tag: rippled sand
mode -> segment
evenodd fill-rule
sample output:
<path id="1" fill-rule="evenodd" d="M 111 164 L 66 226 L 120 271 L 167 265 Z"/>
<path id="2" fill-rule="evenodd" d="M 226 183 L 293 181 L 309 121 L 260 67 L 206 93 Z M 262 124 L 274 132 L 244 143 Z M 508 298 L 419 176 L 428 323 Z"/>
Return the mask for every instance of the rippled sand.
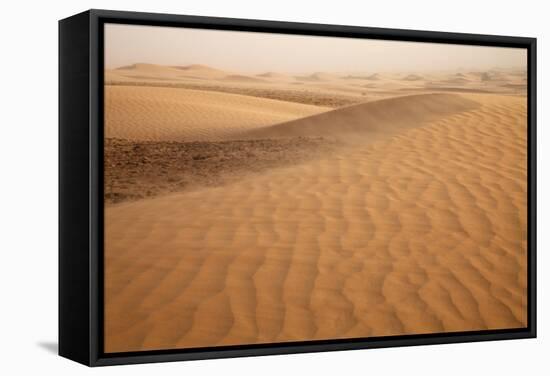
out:
<path id="1" fill-rule="evenodd" d="M 309 113 L 302 120 L 288 119 L 296 130 L 309 121 L 307 116 L 322 116 L 327 120 L 318 124 L 329 130 L 339 122 L 369 120 L 364 131 L 355 129 L 346 147 L 307 162 L 262 171 L 229 184 L 107 206 L 105 214 L 105 351 L 109 352 L 358 337 L 524 327 L 527 322 L 526 144 L 527 128 L 525 97 L 484 94 L 444 94 L 419 101 L 418 96 L 402 98 L 389 109 L 404 118 L 392 120 L 400 126 L 377 129 L 373 138 L 367 125 L 385 121 L 385 111 L 363 109 L 360 120 L 347 108 Z M 427 113 L 414 119 L 420 105 Z"/>

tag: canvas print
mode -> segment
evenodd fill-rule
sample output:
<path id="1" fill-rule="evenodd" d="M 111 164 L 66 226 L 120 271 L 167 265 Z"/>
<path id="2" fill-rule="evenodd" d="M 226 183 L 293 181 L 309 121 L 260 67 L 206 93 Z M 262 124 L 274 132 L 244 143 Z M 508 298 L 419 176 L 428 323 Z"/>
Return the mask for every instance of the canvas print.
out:
<path id="1" fill-rule="evenodd" d="M 104 280 L 103 345 L 106 353 L 345 339 L 522 328 L 527 327 L 527 49 L 410 42 L 134 25 L 106 24 L 104 31 Z"/>

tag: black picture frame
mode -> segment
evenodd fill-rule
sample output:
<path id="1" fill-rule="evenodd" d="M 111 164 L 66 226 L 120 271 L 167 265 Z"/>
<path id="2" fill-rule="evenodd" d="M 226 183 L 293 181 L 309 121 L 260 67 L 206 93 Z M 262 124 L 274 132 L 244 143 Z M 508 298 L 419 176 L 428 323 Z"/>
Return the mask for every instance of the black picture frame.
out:
<path id="1" fill-rule="evenodd" d="M 91 366 L 280 354 L 452 343 L 527 338 L 536 338 L 536 39 L 534 38 L 345 26 L 175 15 L 100 10 L 90 10 L 59 21 L 59 354 L 80 363 Z M 525 48 L 528 53 L 528 284 L 528 323 L 527 328 L 366 338 L 231 346 L 118 353 L 103 353 L 103 259 L 102 255 L 103 221 L 103 26 L 105 22 L 130 24 L 172 26 L 212 29 L 391 40 Z"/>

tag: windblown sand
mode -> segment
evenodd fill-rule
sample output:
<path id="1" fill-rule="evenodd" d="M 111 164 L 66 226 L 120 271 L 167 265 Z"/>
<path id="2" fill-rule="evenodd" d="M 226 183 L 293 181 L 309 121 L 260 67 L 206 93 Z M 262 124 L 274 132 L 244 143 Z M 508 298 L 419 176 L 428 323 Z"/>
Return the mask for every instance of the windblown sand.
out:
<path id="1" fill-rule="evenodd" d="M 146 198 L 168 193 L 186 191 L 222 185 L 237 181 L 249 175 L 279 167 L 296 165 L 333 152 L 342 143 L 322 137 L 298 137 L 296 138 L 251 140 L 194 142 L 179 142 L 133 141 L 118 139 L 106 139 L 104 145 L 104 174 L 106 183 L 104 197 L 107 204 Z"/>
<path id="2" fill-rule="evenodd" d="M 199 180 L 193 189 L 159 189 L 153 196 L 136 200 L 108 200 L 105 212 L 105 352 L 112 352 L 461 331 L 526 327 L 527 321 L 526 96 L 453 92 L 398 96 L 399 88 L 392 94 L 336 109 L 210 90 L 119 85 L 106 87 L 107 132 L 108 142 L 129 154 L 110 159 L 129 185 L 142 186 L 154 167 L 167 169 L 167 176 L 176 176 L 179 163 L 186 178 Z M 321 74 L 291 79 L 321 82 L 335 79 Z M 223 172 L 242 166 L 236 178 L 224 182 Z M 265 163 L 280 159 L 286 149 L 291 157 L 284 163 Z M 239 173 L 256 164 L 265 166 L 247 175 Z M 200 167 L 209 158 L 223 168 Z M 332 145 L 329 151 L 318 153 L 324 139 Z M 273 73 L 258 77 L 266 81 L 281 79 Z M 152 167 L 138 158 L 156 156 Z M 425 78 L 404 76 L 407 85 Z M 205 184 L 207 178 L 221 179 L 219 184 Z M 236 142 L 245 149 L 232 154 Z M 226 77 L 208 70 L 212 77 Z M 180 150 L 163 154 L 157 150 Z"/>

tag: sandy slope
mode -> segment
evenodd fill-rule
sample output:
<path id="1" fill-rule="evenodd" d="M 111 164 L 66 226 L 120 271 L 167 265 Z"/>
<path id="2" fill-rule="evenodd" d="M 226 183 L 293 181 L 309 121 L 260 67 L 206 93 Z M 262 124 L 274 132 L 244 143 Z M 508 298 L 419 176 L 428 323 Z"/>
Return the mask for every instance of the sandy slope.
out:
<path id="1" fill-rule="evenodd" d="M 420 95 L 405 96 L 358 104 L 287 122 L 265 127 L 248 130 L 242 133 L 242 137 L 256 139 L 284 137 L 311 136 L 351 136 L 359 134 L 367 134 L 370 139 L 394 133 L 410 127 L 418 127 L 429 121 L 478 107 L 478 103 L 463 97 L 452 94 L 418 94 Z"/>
<path id="2" fill-rule="evenodd" d="M 179 141 L 218 140 L 226 138 L 237 132 L 296 119 L 328 110 L 323 107 L 241 95 L 235 94 L 162 87 L 120 86 L 105 86 L 105 137 L 138 140 L 165 141 Z"/>
<path id="3" fill-rule="evenodd" d="M 297 166 L 273 170 L 225 186 L 175 194 L 112 206 L 106 209 L 105 287 L 106 309 L 105 348 L 107 352 L 282 341 L 373 336 L 520 327 L 526 323 L 526 98 L 483 95 L 472 95 L 467 98 L 480 103 L 479 107 L 427 120 L 421 127 L 403 129 L 377 142 L 345 148 L 333 156 Z"/>
<path id="4" fill-rule="evenodd" d="M 170 67 L 177 70 L 179 74 L 183 73 L 182 77 L 190 77 L 202 79 L 217 79 L 222 78 L 229 74 L 233 74 L 230 72 L 228 72 L 211 67 L 205 65 L 197 64 L 193 64 L 191 65 Z"/>

